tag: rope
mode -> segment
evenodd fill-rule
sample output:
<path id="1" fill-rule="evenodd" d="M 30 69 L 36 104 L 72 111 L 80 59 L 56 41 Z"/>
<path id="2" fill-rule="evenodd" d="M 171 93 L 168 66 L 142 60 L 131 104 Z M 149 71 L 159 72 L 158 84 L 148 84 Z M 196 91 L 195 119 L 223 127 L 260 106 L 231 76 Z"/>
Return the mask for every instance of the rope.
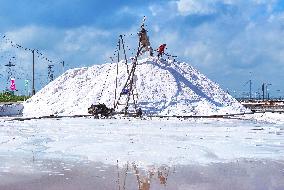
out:
<path id="1" fill-rule="evenodd" d="M 99 97 L 99 101 L 100 101 L 103 93 L 105 89 L 105 85 L 107 80 L 108 80 L 108 77 L 112 66 L 111 64 L 109 69 L 108 69 L 106 78 L 102 86 L 102 90 L 100 96 Z"/>
<path id="2" fill-rule="evenodd" d="M 120 36 L 122 44 L 123 52 L 124 52 L 125 62 L 127 69 L 127 73 L 129 74 L 128 66 L 127 61 L 127 57 L 124 43 L 123 37 L 121 34 Z"/>

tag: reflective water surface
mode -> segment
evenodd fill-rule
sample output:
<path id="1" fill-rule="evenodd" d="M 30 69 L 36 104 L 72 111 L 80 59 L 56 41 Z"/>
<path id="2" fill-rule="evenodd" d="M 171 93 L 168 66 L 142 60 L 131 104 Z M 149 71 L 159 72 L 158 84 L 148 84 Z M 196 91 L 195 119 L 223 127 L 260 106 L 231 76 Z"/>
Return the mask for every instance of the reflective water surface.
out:
<path id="1" fill-rule="evenodd" d="M 81 189 L 85 190 L 104 189 L 132 190 L 169 189 L 173 189 L 185 190 L 189 189 L 204 190 L 211 190 L 215 189 L 222 190 L 232 189 L 241 190 L 253 189 L 258 190 L 268 190 L 266 189 L 280 190 L 284 190 L 284 162 L 267 160 L 240 160 L 229 163 L 217 163 L 206 165 L 188 165 L 184 166 L 180 165 L 172 166 L 149 166 L 147 169 L 139 167 L 139 163 L 134 162 L 130 163 L 122 164 L 118 161 L 112 165 L 109 165 L 87 161 L 65 160 L 66 161 L 54 160 L 29 160 L 17 160 L 14 165 L 7 167 L 1 165 L 0 171 L 0 190 L 75 190 Z"/>
<path id="2" fill-rule="evenodd" d="M 161 189 L 180 190 L 249 190 L 284 190 L 284 126 L 279 124 L 241 120 L 148 120 L 121 119 L 113 120 L 99 120 L 79 118 L 69 119 L 54 119 L 32 120 L 20 122 L 5 120 L 0 120 L 0 190 L 99 190 L 103 189 L 118 190 L 157 190 Z"/>

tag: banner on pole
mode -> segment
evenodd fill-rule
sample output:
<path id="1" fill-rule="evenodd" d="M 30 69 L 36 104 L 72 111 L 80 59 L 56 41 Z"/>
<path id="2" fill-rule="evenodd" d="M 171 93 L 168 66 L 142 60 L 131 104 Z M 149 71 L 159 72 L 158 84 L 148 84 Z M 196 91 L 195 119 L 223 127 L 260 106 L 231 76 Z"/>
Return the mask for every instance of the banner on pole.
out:
<path id="1" fill-rule="evenodd" d="M 13 91 L 17 90 L 16 89 L 15 82 L 15 78 L 11 78 L 11 79 L 10 83 L 11 81 L 10 85 L 10 89 Z"/>
<path id="2" fill-rule="evenodd" d="M 29 83 L 29 80 L 26 79 L 25 82 L 25 87 L 28 87 Z"/>

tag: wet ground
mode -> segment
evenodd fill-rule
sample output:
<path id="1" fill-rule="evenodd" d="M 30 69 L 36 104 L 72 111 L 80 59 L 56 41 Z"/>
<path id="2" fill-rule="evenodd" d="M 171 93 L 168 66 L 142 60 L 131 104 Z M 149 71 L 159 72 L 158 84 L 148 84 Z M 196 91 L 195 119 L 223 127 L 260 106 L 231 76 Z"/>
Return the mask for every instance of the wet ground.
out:
<path id="1" fill-rule="evenodd" d="M 253 120 L 221 120 L 217 119 L 195 120 L 135 120 L 131 119 L 101 120 L 79 118 L 69 119 L 51 119 L 20 121 L 0 120 L 0 190 L 108 190 L 157 190 L 161 189 L 182 190 L 284 190 L 284 128 L 282 124 L 276 124 L 265 122 L 257 122 Z"/>
<path id="2" fill-rule="evenodd" d="M 249 190 L 284 190 L 284 161 L 260 160 L 239 160 L 228 163 L 217 163 L 205 165 L 188 165 L 184 166 L 180 165 L 172 166 L 149 166 L 147 169 L 139 167 L 139 163 L 130 163 L 122 164 L 118 162 L 113 165 L 108 165 L 87 161 L 81 161 L 71 160 L 67 161 L 53 160 L 29 160 L 20 160 L 16 161 L 14 166 L 5 168 L 3 165 L 0 169 L 0 190 L 7 190 L 94 190 L 98 189 L 144 190 L 153 189 L 157 190 L 161 189 L 182 190 L 194 189 L 199 190 Z"/>

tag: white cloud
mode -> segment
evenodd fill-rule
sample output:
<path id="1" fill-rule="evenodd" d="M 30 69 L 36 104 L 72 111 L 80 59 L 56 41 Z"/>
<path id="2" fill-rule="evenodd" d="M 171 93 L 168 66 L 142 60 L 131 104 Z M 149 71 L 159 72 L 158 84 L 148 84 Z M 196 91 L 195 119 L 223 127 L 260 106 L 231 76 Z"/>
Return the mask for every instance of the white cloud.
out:
<path id="1" fill-rule="evenodd" d="M 280 13 L 272 14 L 269 16 L 268 21 L 268 22 L 272 23 L 275 22 L 284 23 L 284 12 L 281 13 L 280 11 Z"/>
<path id="2" fill-rule="evenodd" d="M 177 3 L 177 8 L 180 14 L 186 16 L 184 15 L 199 14 L 210 14 L 215 12 L 212 1 L 207 0 L 205 1 L 187 0 L 179 0 Z"/>
<path id="3" fill-rule="evenodd" d="M 110 34 L 110 32 L 90 27 L 84 27 L 86 26 L 78 28 L 72 29 L 70 29 L 64 32 L 64 38 L 62 39 L 62 43 L 58 46 L 61 48 L 67 51 L 77 51 L 82 50 L 86 51 L 91 47 L 97 45 L 98 45 L 98 39 L 108 37 Z"/>
<path id="4" fill-rule="evenodd" d="M 214 63 L 214 55 L 212 50 L 209 46 L 204 43 L 200 42 L 196 42 L 198 43 L 195 43 L 189 47 L 186 48 L 184 52 L 185 56 L 192 57 L 200 64 L 204 66 L 208 66 Z"/>
<path id="5" fill-rule="evenodd" d="M 200 15 L 205 15 L 215 13 L 218 11 L 217 4 L 231 5 L 238 4 L 239 1 L 242 1 L 240 0 L 198 0 L 180 0 L 178 1 L 177 2 L 177 8 L 179 13 L 184 16 L 197 14 Z"/>
<path id="6" fill-rule="evenodd" d="M 154 6 L 155 5 L 150 5 L 149 7 L 150 13 L 151 11 L 152 16 L 157 16 L 161 10 L 162 8 L 163 10 L 163 8 L 156 5 Z"/>
<path id="7" fill-rule="evenodd" d="M 265 4 L 270 1 L 267 0 L 254 0 L 252 1 L 256 4 Z"/>
<path id="8" fill-rule="evenodd" d="M 197 0 L 179 0 L 175 3 L 177 4 L 177 9 L 180 14 L 181 15 L 185 16 L 190 15 L 196 15 L 194 14 L 201 15 L 205 15 L 212 14 L 218 12 L 220 8 L 218 5 L 222 4 L 225 5 L 234 5 L 242 7 L 245 6 L 265 5 L 267 7 L 267 11 L 270 12 L 272 11 L 273 7 L 277 2 L 277 0 L 252 0 L 250 1 L 244 0 Z"/>
<path id="9" fill-rule="evenodd" d="M 159 33 L 160 31 L 160 26 L 158 25 L 153 25 L 153 29 L 155 33 Z"/>

